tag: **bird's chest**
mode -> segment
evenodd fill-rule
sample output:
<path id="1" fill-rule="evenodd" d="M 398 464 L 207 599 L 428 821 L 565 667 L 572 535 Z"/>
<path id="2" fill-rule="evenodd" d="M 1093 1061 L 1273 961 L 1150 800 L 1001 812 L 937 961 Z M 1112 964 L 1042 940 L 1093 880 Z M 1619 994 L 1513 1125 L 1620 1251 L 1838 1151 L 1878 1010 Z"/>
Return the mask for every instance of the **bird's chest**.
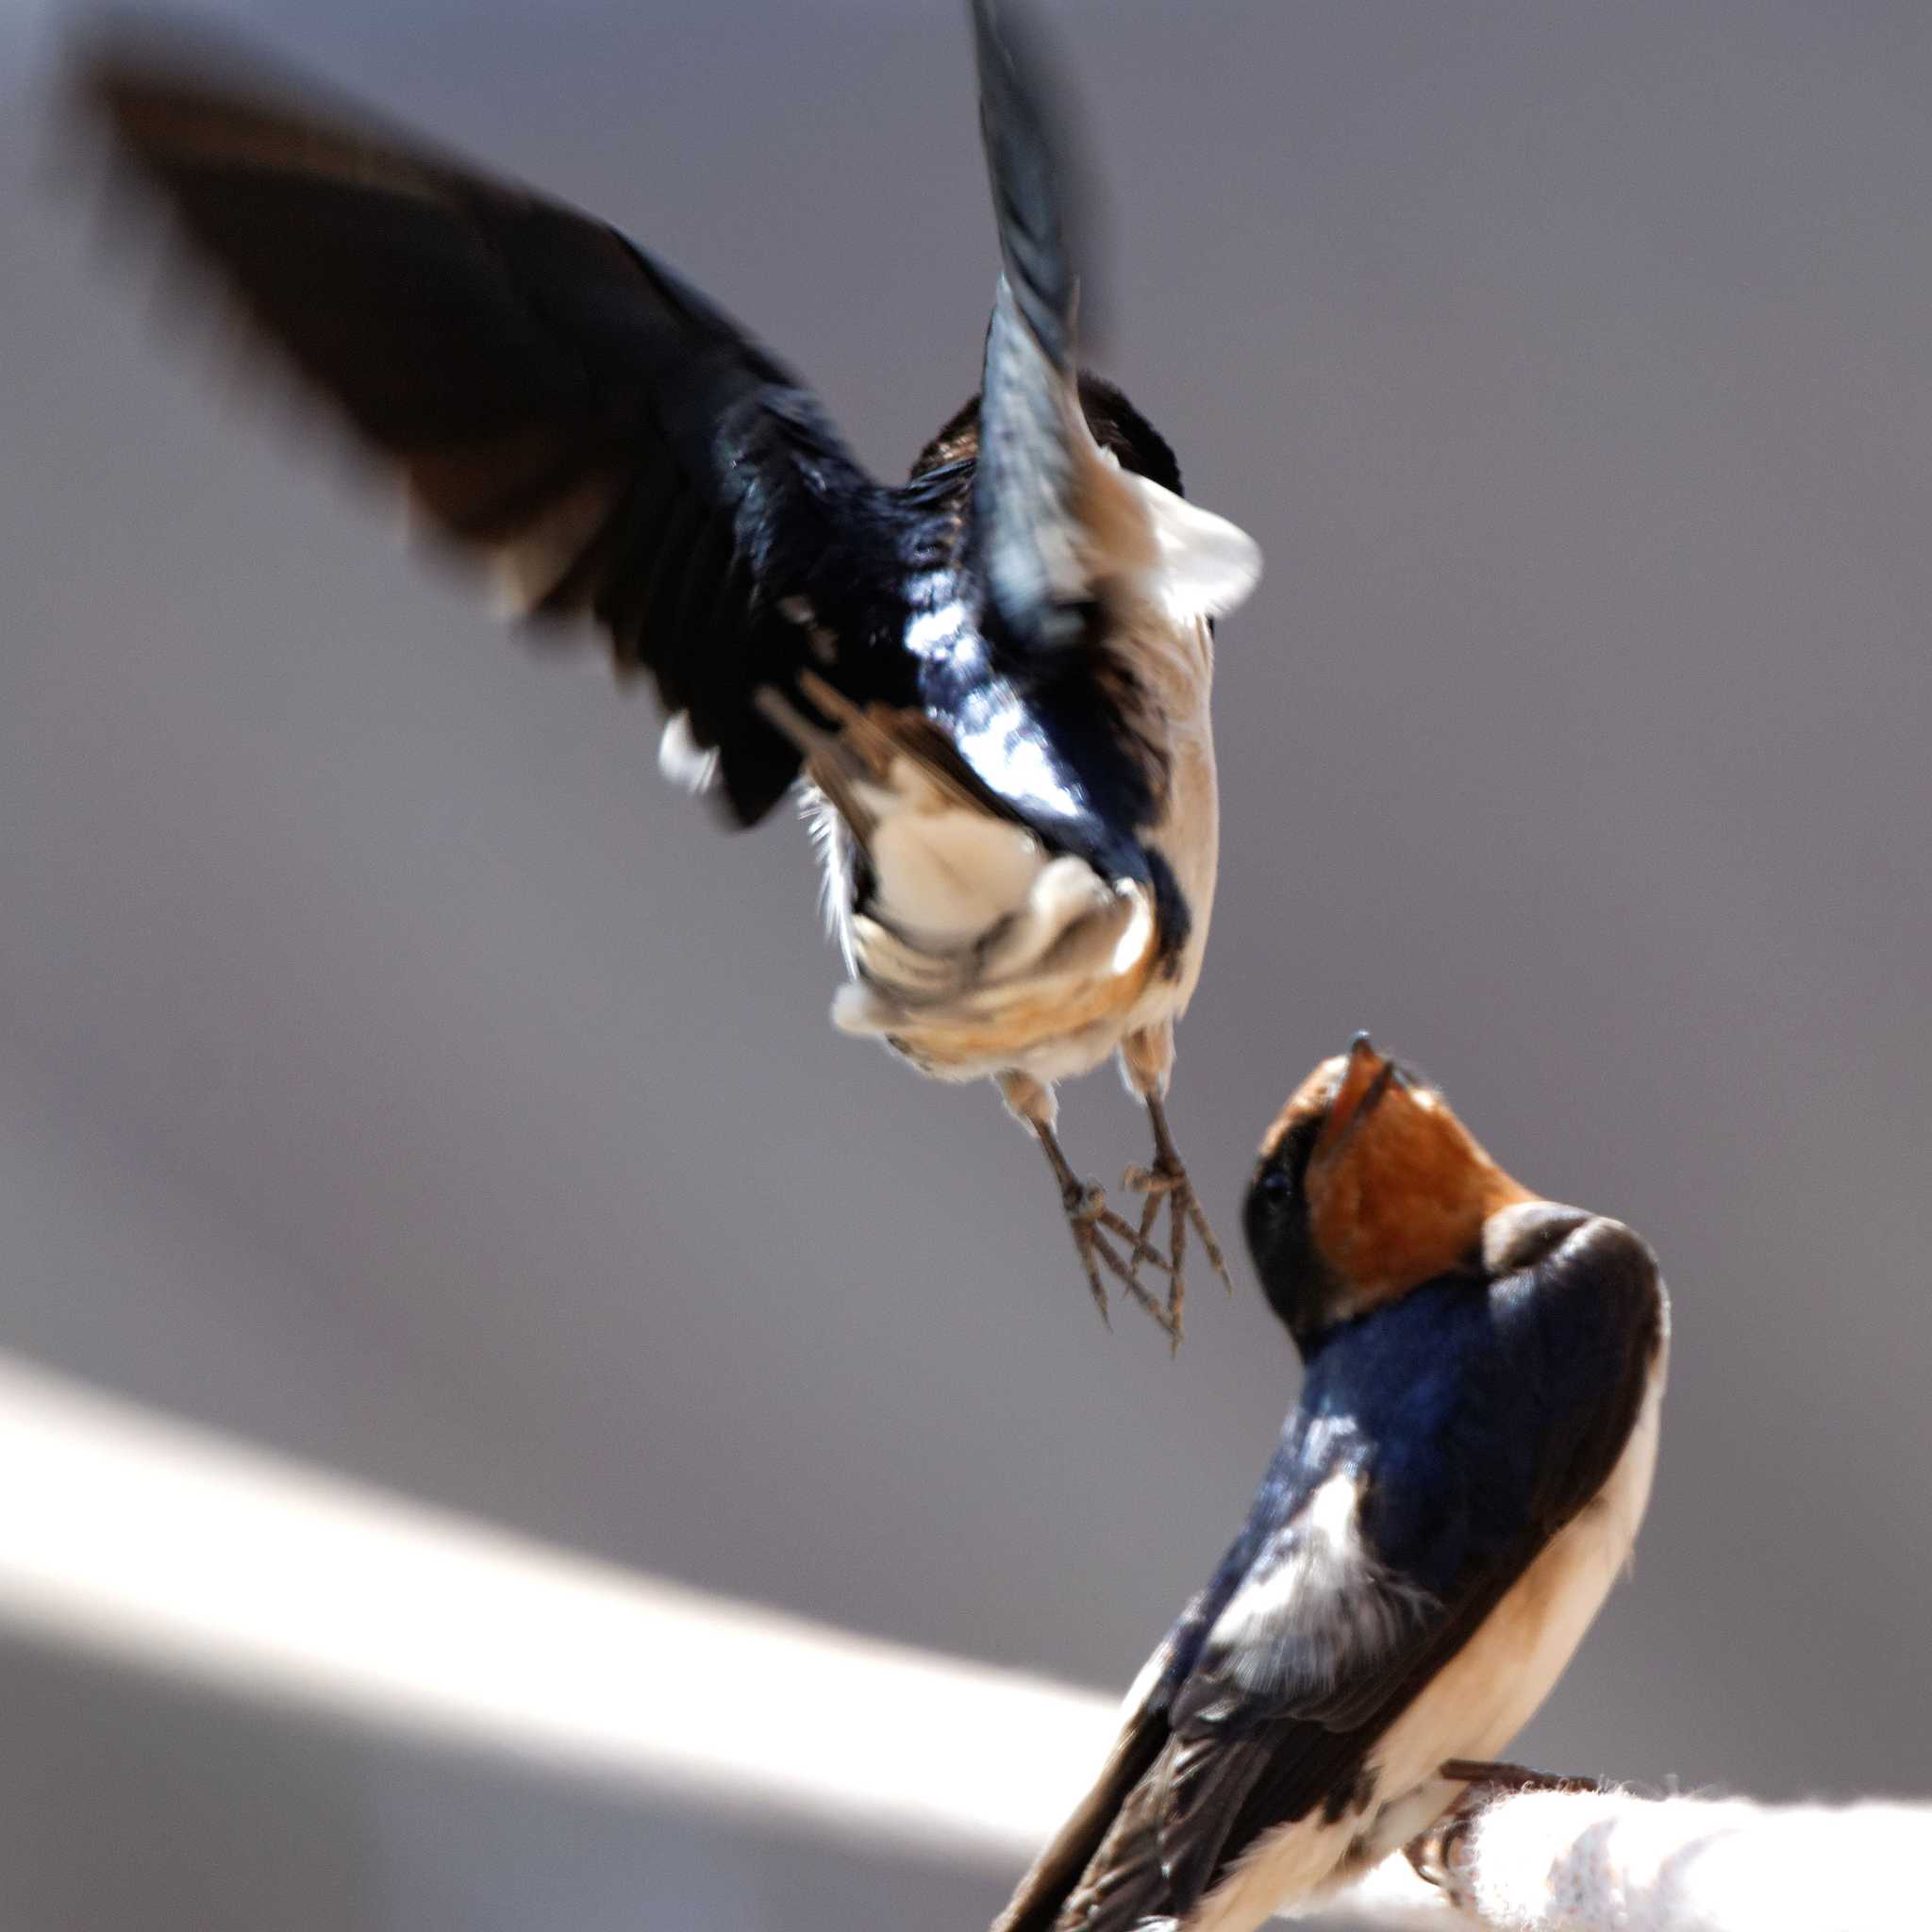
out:
<path id="1" fill-rule="evenodd" d="M 1553 1539 L 1467 1642 L 1431 1679 L 1367 1757 L 1371 1811 L 1330 1820 L 1323 1810 L 1267 1834 L 1187 1924 L 1187 1932 L 1251 1932 L 1286 1903 L 1306 1901 L 1355 1877 L 1430 1826 L 1456 1800 L 1463 1788 L 1436 1774 L 1445 1758 L 1494 1758 L 1539 1708 L 1574 1654 L 1628 1557 L 1648 1500 L 1656 1461 L 1667 1352 L 1660 1348 L 1629 1441 L 1597 1496 Z"/>
<path id="2" fill-rule="evenodd" d="M 1630 1439 L 1600 1491 L 1548 1544 L 1459 1652 L 1449 1661 L 1390 1730 L 1372 1757 L 1383 1802 L 1371 1829 L 1372 1848 L 1377 1857 L 1406 1842 L 1440 1816 L 1460 1789 L 1433 1775 L 1444 1757 L 1491 1758 L 1501 1752 L 1541 1705 L 1574 1655 L 1631 1554 L 1652 1487 L 1667 1356 L 1659 1349 Z"/>

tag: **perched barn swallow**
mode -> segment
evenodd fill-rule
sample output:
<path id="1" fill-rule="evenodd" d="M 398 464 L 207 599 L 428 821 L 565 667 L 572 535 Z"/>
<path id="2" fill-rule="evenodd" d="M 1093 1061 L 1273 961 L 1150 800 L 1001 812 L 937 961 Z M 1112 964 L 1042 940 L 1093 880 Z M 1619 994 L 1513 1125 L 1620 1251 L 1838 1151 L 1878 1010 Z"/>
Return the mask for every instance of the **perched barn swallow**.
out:
<path id="1" fill-rule="evenodd" d="M 1102 1264 L 1177 1335 L 1188 1226 L 1222 1266 L 1162 1110 L 1178 1020 L 1201 973 L 1218 864 L 1217 792 L 1209 714 L 1213 620 L 1247 595 L 1260 564 L 1245 534 L 1184 501 L 1173 451 L 1117 389 L 1079 369 L 1060 120 L 1038 56 L 984 0 L 973 0 L 981 121 L 1002 260 L 977 394 L 941 429 L 901 487 L 868 475 L 809 391 L 708 299 L 604 223 L 468 168 L 228 49 L 108 39 L 81 59 L 82 98 L 227 284 L 243 315 L 400 479 L 419 523 L 494 569 L 519 616 L 600 625 L 621 678 L 649 673 L 666 712 L 660 765 L 748 826 L 802 782 L 847 972 L 832 1018 L 945 1081 L 990 1077 L 1044 1149 L 1102 1314 Z M 1150 1114 L 1155 1157 L 1126 1178 L 1146 1195 L 1137 1228 L 1077 1175 L 1057 1139 L 1054 1087 L 1115 1055 Z M 1143 1259 L 1168 1274 L 1164 1300 L 1135 1279 Z M 1166 1253 L 1150 1242 L 1163 1198 L 1171 1208 Z"/>
<path id="2" fill-rule="evenodd" d="M 1245 1202 L 1246 1237 L 1267 1296 L 1304 1357 L 1304 1385 L 1241 1535 L 1143 1672 L 1102 1776 L 1026 1877 L 994 1932 L 1245 1932 L 1285 1907 L 1305 1905 L 1425 1831 L 1457 1804 L 1464 1779 L 1505 1746 L 1555 1685 L 1630 1552 L 1652 1481 L 1667 1348 L 1668 1304 L 1653 1255 L 1618 1222 L 1541 1199 L 1495 1166 L 1436 1090 L 1360 1038 L 1308 1076 L 1269 1131 Z"/>

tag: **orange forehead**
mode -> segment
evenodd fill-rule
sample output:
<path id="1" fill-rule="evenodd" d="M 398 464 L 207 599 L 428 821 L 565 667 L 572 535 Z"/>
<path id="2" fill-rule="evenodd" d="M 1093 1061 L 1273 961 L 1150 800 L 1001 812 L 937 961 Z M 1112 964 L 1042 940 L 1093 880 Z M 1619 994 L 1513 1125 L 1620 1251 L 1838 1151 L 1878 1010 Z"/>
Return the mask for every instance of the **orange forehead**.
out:
<path id="1" fill-rule="evenodd" d="M 1339 1090 L 1347 1068 L 1349 1056 L 1340 1055 L 1321 1062 L 1294 1091 L 1263 1137 L 1260 1152 L 1264 1158 L 1272 1155 L 1297 1124 L 1325 1113 Z"/>
<path id="2" fill-rule="evenodd" d="M 1400 1075 L 1363 1036 L 1344 1054 L 1321 1062 L 1297 1088 L 1263 1140 L 1264 1158 L 1302 1124 L 1322 1121 L 1305 1179 L 1310 1236 L 1345 1291 L 1347 1313 L 1358 1313 L 1456 1267 L 1479 1248 L 1484 1222 L 1502 1207 L 1535 1197 L 1500 1169 L 1468 1132 L 1439 1091 Z"/>

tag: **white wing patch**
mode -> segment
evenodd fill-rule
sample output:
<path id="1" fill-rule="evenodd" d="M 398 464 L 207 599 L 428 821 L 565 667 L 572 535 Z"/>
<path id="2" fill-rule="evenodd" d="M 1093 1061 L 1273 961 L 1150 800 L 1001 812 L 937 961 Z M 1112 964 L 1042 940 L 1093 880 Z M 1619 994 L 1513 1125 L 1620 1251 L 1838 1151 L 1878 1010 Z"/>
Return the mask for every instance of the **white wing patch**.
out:
<path id="1" fill-rule="evenodd" d="M 1208 1635 L 1208 1652 L 1225 1657 L 1230 1675 L 1244 1690 L 1267 1694 L 1290 1664 L 1302 1687 L 1331 1690 L 1362 1662 L 1394 1651 L 1407 1627 L 1434 1601 L 1426 1593 L 1393 1577 L 1364 1545 L 1358 1524 L 1364 1479 L 1344 1470 L 1324 1481 L 1283 1532 L 1270 1559 L 1236 1592 Z"/>
<path id="2" fill-rule="evenodd" d="M 1083 433 L 1080 455 L 1086 464 L 1081 497 L 1084 552 L 1082 575 L 1087 588 L 1110 578 L 1124 581 L 1182 626 L 1228 613 L 1247 598 L 1260 578 L 1263 556 L 1257 541 L 1238 526 L 1141 475 L 1124 469 L 1116 457 Z"/>
<path id="3" fill-rule="evenodd" d="M 1224 615 L 1244 601 L 1259 581 L 1263 558 L 1257 542 L 1235 525 L 1195 505 L 1142 476 L 1132 475 L 1124 479 L 1137 489 L 1152 529 L 1156 554 L 1145 588 L 1178 622 Z"/>
<path id="4" fill-rule="evenodd" d="M 680 711 L 669 718 L 659 737 L 658 755 L 659 773 L 670 782 L 693 794 L 709 791 L 717 781 L 720 762 L 718 750 L 700 748 L 693 736 L 688 712 Z"/>

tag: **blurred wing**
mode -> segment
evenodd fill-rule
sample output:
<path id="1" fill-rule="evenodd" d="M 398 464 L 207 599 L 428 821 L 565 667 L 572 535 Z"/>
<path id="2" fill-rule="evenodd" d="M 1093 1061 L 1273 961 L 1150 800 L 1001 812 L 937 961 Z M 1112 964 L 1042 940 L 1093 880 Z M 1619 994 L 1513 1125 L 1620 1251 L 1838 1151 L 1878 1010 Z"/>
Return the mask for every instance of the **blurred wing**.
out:
<path id="1" fill-rule="evenodd" d="M 972 501 L 974 545 L 1006 643 L 1024 653 L 1076 647 L 1089 636 L 1095 605 L 1111 586 L 1137 580 L 1188 620 L 1217 615 L 1241 602 L 1259 575 L 1259 550 L 1244 533 L 1146 479 L 1124 472 L 1097 446 L 1080 404 L 1074 344 L 1079 276 L 1069 238 L 1068 171 L 1061 146 L 1064 123 L 1043 61 L 1009 6 L 995 19 L 991 0 L 973 0 L 982 131 L 1003 262 L 985 348 L 977 465 Z"/>
<path id="2" fill-rule="evenodd" d="M 1106 1779 L 1041 1860 L 995 1932 L 1123 1932 L 1191 1911 L 1267 1833 L 1321 1810 L 1337 1820 L 1352 1811 L 1376 1741 L 1489 1615 L 1549 1540 L 1603 1489 L 1634 1427 L 1659 1335 L 1661 1307 L 1655 1263 L 1640 1240 L 1615 1224 L 1590 1219 L 1566 1241 L 1493 1285 L 1491 1297 L 1500 1341 L 1522 1391 L 1521 1407 L 1498 1414 L 1494 1391 L 1443 1419 L 1444 1431 L 1364 1466 L 1341 1430 L 1291 1436 L 1262 1491 L 1265 1509 L 1171 1639 L 1166 1675 L 1133 1718 Z M 1444 1526 L 1458 1524 L 1462 1543 L 1441 1574 Z"/>
<path id="3" fill-rule="evenodd" d="M 864 576 L 849 555 L 876 495 L 810 394 L 711 304 L 605 225 L 518 188 L 482 177 L 226 48 L 120 41 L 92 50 L 79 75 L 84 102 L 109 125 L 122 157 L 162 195 L 255 325 L 397 473 L 427 526 L 494 567 L 519 614 L 595 616 L 620 671 L 649 670 L 694 756 L 716 749 L 732 811 L 747 824 L 764 813 L 795 776 L 799 758 L 750 703 L 760 683 L 789 685 L 803 661 L 865 697 L 862 675 L 839 664 L 813 594 L 843 564 L 842 584 Z"/>
<path id="4" fill-rule="evenodd" d="M 1073 646 L 1085 637 L 1100 554 L 1109 543 L 1133 556 L 1149 545 L 1146 515 L 1117 472 L 1104 466 L 1078 404 L 1074 343 L 1078 282 L 1067 238 L 1064 180 L 1048 76 L 1010 10 L 996 23 L 991 0 L 973 0 L 982 135 L 999 235 L 1002 270 L 987 338 L 980 412 L 980 445 L 972 503 L 974 544 L 994 609 L 1010 642 L 1024 650 Z"/>

